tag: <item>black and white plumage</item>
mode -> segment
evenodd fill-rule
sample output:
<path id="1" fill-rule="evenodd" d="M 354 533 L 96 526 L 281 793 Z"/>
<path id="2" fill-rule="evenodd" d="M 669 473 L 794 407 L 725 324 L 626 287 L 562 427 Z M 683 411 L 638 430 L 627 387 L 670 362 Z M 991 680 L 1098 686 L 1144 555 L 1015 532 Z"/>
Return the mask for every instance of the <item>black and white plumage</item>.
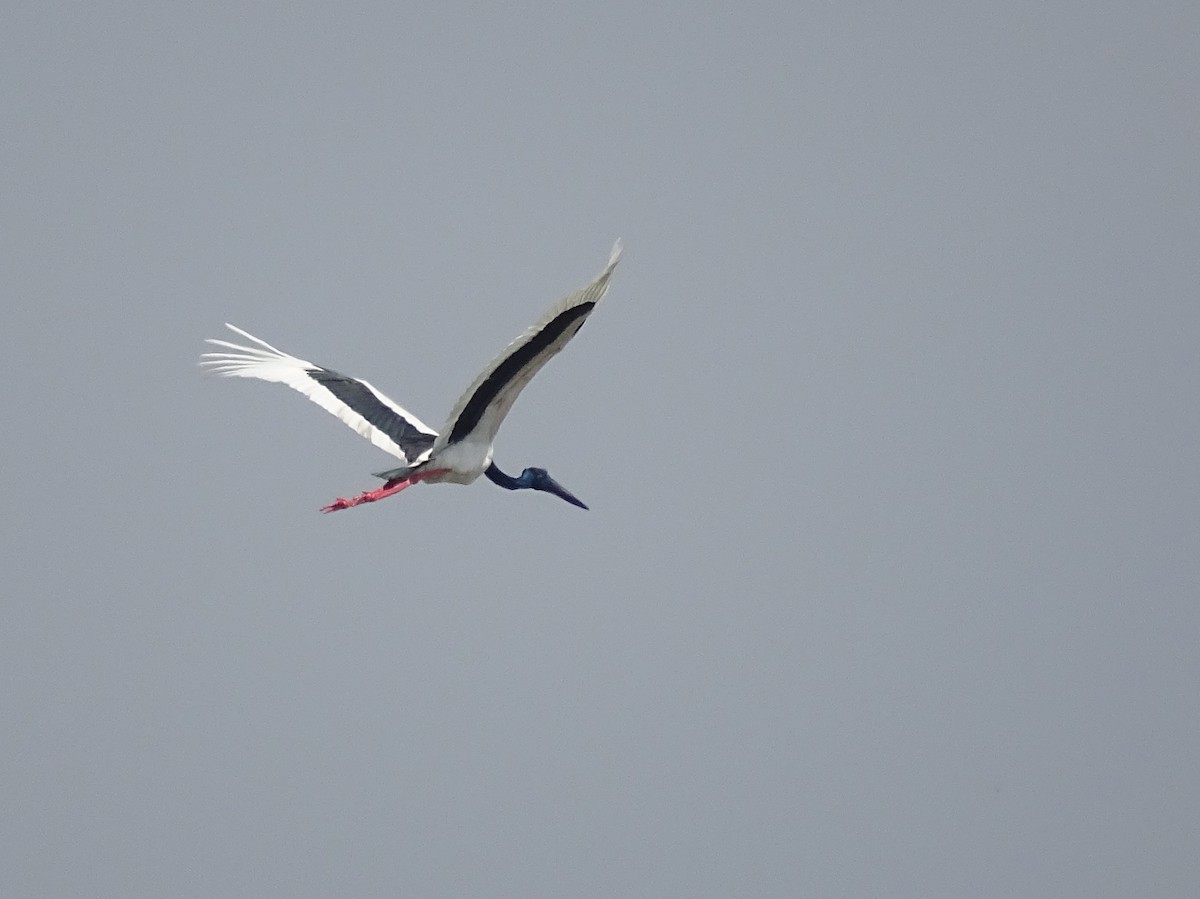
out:
<path id="1" fill-rule="evenodd" d="M 226 327 L 254 345 L 243 345 L 211 338 L 207 342 L 224 350 L 202 354 L 201 365 L 223 376 L 251 378 L 284 384 L 300 392 L 378 447 L 399 459 L 402 465 L 378 474 L 386 485 L 348 500 L 340 498 L 323 509 L 328 512 L 382 499 L 420 481 L 469 484 L 485 473 L 492 482 L 511 490 L 534 489 L 552 493 L 581 508 L 588 508 L 540 468 L 527 468 L 516 479 L 504 473 L 492 462 L 493 444 L 497 431 L 516 398 L 536 373 L 569 342 L 608 290 L 610 278 L 621 257 L 621 241 L 616 242 L 606 267 L 591 283 L 560 300 L 488 365 L 456 403 L 440 434 L 365 381 L 347 376 L 291 355 L 228 323 Z"/>

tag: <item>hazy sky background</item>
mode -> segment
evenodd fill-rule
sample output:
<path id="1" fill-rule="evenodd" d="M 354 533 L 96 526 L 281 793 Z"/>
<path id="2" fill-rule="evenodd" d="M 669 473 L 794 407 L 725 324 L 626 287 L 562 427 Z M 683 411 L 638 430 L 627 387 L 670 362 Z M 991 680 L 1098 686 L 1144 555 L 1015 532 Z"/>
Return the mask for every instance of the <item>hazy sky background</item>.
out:
<path id="1" fill-rule="evenodd" d="M 1188 3 L 637 4 L 13 4 L 0 31 L 2 348 L 3 624 L 0 635 L 0 894 L 7 897 L 789 896 L 1194 897 L 1200 887 L 1200 4 Z M 436 485 L 329 517 L 319 506 L 369 486 L 390 458 L 284 387 L 203 377 L 195 358 L 227 319 L 298 355 L 368 379 L 436 427 L 481 366 L 557 298 L 593 277 L 619 235 L 628 249 L 605 304 L 523 395 L 499 435 L 496 460 L 509 471 L 542 464 L 593 508 L 585 513 L 542 494 Z"/>

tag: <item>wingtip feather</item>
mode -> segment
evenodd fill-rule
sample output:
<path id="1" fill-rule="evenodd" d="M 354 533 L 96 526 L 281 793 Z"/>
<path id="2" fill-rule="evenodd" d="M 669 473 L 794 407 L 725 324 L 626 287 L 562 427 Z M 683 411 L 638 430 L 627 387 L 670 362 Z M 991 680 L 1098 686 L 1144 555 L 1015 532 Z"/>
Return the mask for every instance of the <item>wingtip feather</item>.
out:
<path id="1" fill-rule="evenodd" d="M 624 251 L 623 243 L 621 238 L 617 238 L 610 253 L 610 257 L 606 267 L 609 271 L 614 268 L 620 260 Z"/>
<path id="2" fill-rule="evenodd" d="M 226 328 L 262 347 L 274 354 L 282 356 L 290 355 L 278 349 L 265 341 L 230 323 L 224 323 Z"/>

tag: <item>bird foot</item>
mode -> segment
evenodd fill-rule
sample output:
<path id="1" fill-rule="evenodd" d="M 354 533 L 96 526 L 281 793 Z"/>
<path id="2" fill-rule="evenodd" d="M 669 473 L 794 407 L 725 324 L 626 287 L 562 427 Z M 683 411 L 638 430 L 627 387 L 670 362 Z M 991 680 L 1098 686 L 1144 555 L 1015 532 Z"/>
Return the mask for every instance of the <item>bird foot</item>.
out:
<path id="1" fill-rule="evenodd" d="M 362 501 L 360 498 L 348 499 L 339 497 L 331 503 L 321 508 L 322 513 L 328 513 L 351 507 L 358 504 Z"/>
<path id="2" fill-rule="evenodd" d="M 447 473 L 450 469 L 437 469 L 424 471 L 410 477 L 386 483 L 382 487 L 366 491 L 350 499 L 340 497 L 320 510 L 324 513 L 329 513 L 380 500 L 397 493 L 417 482 L 439 475 Z"/>
<path id="3" fill-rule="evenodd" d="M 375 502 L 400 491 L 410 485 L 411 481 L 405 480 L 395 485 L 389 483 L 380 488 L 363 492 L 357 496 L 349 499 L 339 497 L 335 501 L 320 509 L 324 514 L 349 508 L 366 503 Z"/>

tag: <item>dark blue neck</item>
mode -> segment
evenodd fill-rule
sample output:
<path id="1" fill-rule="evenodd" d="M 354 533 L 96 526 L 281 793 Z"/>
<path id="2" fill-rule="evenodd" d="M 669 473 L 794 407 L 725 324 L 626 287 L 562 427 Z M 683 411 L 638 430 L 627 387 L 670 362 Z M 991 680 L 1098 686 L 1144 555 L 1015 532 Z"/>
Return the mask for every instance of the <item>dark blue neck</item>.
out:
<path id="1" fill-rule="evenodd" d="M 485 471 L 486 477 L 497 485 L 508 490 L 526 489 L 531 485 L 518 478 L 514 478 L 505 473 L 496 466 L 495 463 L 491 463 Z"/>

